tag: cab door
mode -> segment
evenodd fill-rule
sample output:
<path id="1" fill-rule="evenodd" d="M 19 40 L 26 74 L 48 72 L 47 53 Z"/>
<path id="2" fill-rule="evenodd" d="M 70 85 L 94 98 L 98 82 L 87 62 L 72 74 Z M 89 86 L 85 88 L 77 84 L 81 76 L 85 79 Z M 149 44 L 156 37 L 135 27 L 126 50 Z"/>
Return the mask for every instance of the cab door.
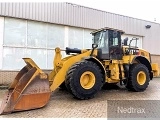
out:
<path id="1" fill-rule="evenodd" d="M 120 59 L 122 59 L 122 55 L 121 40 L 121 33 L 116 31 L 109 31 L 109 55 L 110 59 L 122 60 Z"/>

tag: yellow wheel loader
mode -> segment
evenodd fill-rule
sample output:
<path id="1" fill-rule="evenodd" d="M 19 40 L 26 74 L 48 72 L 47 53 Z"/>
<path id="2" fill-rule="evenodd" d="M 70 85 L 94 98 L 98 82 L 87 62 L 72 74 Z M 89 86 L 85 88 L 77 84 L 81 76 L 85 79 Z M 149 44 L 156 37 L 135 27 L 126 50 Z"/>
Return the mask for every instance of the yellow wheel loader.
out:
<path id="1" fill-rule="evenodd" d="M 86 49 L 82 50 L 69 48 L 67 47 L 65 51 L 68 56 L 63 59 L 61 54 L 62 50 L 57 47 L 55 50 L 55 55 L 53 63 L 54 68 L 49 75 L 43 72 L 35 63 L 31 58 L 23 58 L 27 65 L 18 73 L 13 82 L 10 86 L 2 103 L 0 110 L 0 114 L 4 114 L 19 111 L 34 109 L 39 108 L 45 106 L 48 102 L 50 98 L 51 93 L 59 87 L 66 88 L 74 97 L 82 100 L 87 99 L 93 98 L 100 89 L 107 84 L 113 84 L 120 83 L 121 85 L 125 85 L 127 89 L 132 91 L 139 92 L 144 91 L 148 86 L 151 79 L 155 76 L 159 75 L 158 66 L 157 64 L 151 64 L 151 58 L 150 53 L 142 49 L 139 49 L 136 44 L 137 42 L 137 38 L 133 38 L 132 40 L 128 41 L 128 39 L 121 40 L 121 36 L 124 32 L 120 30 L 108 28 L 104 28 L 92 32 L 93 38 L 93 43 L 91 49 Z M 131 44 L 135 42 L 135 45 Z"/>

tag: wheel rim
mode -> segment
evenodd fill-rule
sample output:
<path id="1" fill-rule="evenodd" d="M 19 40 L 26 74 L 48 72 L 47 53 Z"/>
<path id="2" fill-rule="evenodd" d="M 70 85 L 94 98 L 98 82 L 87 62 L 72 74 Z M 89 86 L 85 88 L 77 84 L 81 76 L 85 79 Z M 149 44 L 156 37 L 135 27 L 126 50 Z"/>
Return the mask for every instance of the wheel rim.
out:
<path id="1" fill-rule="evenodd" d="M 84 72 L 81 76 L 80 79 L 80 83 L 83 88 L 85 89 L 89 89 L 93 87 L 95 83 L 95 76 L 92 72 L 86 71 L 88 72 Z"/>
<path id="2" fill-rule="evenodd" d="M 137 74 L 137 81 L 139 85 L 143 85 L 146 81 L 146 76 L 145 72 L 141 71 Z"/>

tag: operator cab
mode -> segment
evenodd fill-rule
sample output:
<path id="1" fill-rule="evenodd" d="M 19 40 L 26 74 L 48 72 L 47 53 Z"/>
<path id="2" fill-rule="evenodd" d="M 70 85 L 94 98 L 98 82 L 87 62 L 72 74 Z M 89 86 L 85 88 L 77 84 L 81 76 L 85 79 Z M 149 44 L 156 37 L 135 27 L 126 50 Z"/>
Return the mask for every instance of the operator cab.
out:
<path id="1" fill-rule="evenodd" d="M 122 55 L 121 40 L 121 34 L 125 33 L 123 31 L 109 28 L 105 28 L 103 29 L 102 29 L 95 31 L 91 33 L 93 36 L 93 43 L 98 45 L 97 51 L 98 49 L 98 54 L 97 58 L 103 60 L 115 59 L 120 60 L 122 59 Z"/>

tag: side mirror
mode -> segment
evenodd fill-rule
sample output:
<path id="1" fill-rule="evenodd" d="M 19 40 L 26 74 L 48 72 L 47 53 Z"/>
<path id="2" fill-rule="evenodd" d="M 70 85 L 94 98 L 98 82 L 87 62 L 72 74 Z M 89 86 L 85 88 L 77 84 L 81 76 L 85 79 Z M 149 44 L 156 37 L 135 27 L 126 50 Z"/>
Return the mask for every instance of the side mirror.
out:
<path id="1" fill-rule="evenodd" d="M 127 37 L 122 41 L 124 41 L 124 45 L 127 45 L 128 39 L 128 37 Z"/>
<path id="2" fill-rule="evenodd" d="M 98 46 L 98 44 L 92 44 L 92 50 L 90 56 L 92 56 L 94 51 Z"/>
<path id="3" fill-rule="evenodd" d="M 92 48 L 94 49 L 98 47 L 98 44 L 92 44 Z"/>

